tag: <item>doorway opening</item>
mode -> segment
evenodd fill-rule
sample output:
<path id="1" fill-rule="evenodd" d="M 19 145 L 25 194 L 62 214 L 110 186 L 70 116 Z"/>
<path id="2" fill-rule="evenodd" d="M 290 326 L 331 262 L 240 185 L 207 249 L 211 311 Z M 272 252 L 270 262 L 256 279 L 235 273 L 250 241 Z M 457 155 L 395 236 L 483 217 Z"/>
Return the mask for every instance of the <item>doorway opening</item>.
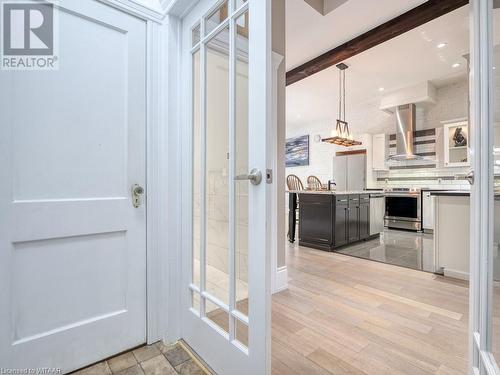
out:
<path id="1" fill-rule="evenodd" d="M 285 166 L 282 183 L 284 209 L 277 217 L 284 225 L 284 263 L 288 276 L 287 289 L 273 295 L 273 370 L 277 373 L 300 373 L 300 369 L 320 373 L 468 373 L 470 201 L 470 185 L 466 177 L 472 167 L 469 149 L 475 133 L 469 124 L 470 6 L 465 2 L 445 2 L 451 7 L 436 9 L 426 20 L 424 14 L 434 3 L 391 4 L 383 17 L 371 15 L 356 2 L 341 2 L 331 9 L 317 9 L 306 0 L 286 3 L 286 120 L 281 123 L 286 135 L 278 141 L 278 149 L 284 150 L 281 161 Z M 338 28 L 348 14 L 359 15 L 359 30 Z M 347 122 L 350 134 L 341 134 L 336 126 L 338 120 Z M 331 143 L 341 138 L 362 143 L 354 146 Z M 382 31 L 399 25 L 399 33 L 392 29 L 390 38 Z"/>

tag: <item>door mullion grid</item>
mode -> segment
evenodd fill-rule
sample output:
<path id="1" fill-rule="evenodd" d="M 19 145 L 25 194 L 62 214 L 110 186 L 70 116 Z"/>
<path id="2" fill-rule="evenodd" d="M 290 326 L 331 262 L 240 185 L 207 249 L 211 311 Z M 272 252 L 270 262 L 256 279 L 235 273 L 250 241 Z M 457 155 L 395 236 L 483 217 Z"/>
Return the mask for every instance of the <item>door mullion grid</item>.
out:
<path id="1" fill-rule="evenodd" d="M 206 184 L 207 180 L 206 175 L 206 43 L 203 37 L 205 34 L 205 17 L 202 17 L 200 24 L 200 97 L 200 186 L 200 272 L 200 317 L 206 317 L 206 301 L 203 295 L 206 289 L 206 202 Z"/>
<path id="2" fill-rule="evenodd" d="M 235 46 L 236 36 L 235 29 L 236 31 L 235 21 L 231 16 L 232 11 L 235 0 L 230 0 L 228 16 L 229 22 L 229 104 L 228 102 L 229 116 L 229 167 L 229 250 L 228 254 L 229 268 L 229 312 L 235 309 L 236 264 L 235 266 L 236 256 L 236 245 L 235 241 L 236 237 L 236 191 L 236 183 L 235 179 L 236 171 L 236 152 L 235 148 L 236 136 L 236 118 L 235 114 L 236 108 L 236 55 Z M 232 314 L 228 314 L 229 322 L 229 341 L 235 340 L 235 319 Z"/>

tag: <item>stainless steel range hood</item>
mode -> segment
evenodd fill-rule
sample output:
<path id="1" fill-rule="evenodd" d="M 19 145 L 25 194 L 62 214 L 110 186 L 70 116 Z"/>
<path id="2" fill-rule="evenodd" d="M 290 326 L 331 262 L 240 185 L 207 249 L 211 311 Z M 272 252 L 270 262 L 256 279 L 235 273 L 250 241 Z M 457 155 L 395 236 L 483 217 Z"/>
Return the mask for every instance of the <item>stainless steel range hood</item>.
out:
<path id="1" fill-rule="evenodd" d="M 398 105 L 395 109 L 396 121 L 396 154 L 389 156 L 388 160 L 393 161 L 418 160 L 423 160 L 424 158 L 414 153 L 414 133 L 416 126 L 416 108 L 415 104 Z"/>

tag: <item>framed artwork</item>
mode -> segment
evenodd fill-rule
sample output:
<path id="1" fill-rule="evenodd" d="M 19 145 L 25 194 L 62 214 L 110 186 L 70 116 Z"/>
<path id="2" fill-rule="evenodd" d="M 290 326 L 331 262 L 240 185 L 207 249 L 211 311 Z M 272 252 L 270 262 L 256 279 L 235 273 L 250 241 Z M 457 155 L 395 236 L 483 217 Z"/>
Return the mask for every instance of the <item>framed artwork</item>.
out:
<path id="1" fill-rule="evenodd" d="M 304 135 L 299 137 L 289 138 L 286 141 L 286 146 L 285 155 L 286 167 L 305 166 L 309 165 L 309 135 Z"/>

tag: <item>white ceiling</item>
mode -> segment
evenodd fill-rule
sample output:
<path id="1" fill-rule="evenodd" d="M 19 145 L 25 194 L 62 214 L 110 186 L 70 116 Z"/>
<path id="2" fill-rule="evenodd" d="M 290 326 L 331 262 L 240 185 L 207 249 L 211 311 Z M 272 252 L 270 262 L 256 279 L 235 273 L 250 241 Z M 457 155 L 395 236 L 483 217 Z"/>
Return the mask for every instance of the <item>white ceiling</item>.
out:
<path id="1" fill-rule="evenodd" d="M 468 5 L 445 15 L 351 58 L 345 61 L 349 68 L 346 73 L 347 99 L 347 120 L 349 121 L 349 109 L 378 99 L 385 93 L 429 80 L 437 87 L 466 78 L 466 61 L 463 57 L 469 50 L 468 15 Z M 338 68 L 332 67 L 287 87 L 287 126 L 302 126 L 309 123 L 336 119 L 338 107 Z M 316 53 L 311 46 L 305 49 L 305 54 L 319 55 L 319 44 L 326 44 L 335 39 L 335 45 L 345 42 L 349 35 L 341 26 L 330 34 L 336 38 L 317 37 L 323 33 L 313 31 L 324 28 L 325 24 L 310 24 L 307 28 L 309 36 L 317 35 L 309 41 L 316 46 Z M 339 25 L 347 21 L 352 33 L 355 28 L 359 28 L 359 22 L 354 23 L 341 11 L 344 6 L 365 3 L 363 0 L 351 0 L 323 18 L 329 18 L 330 23 Z M 362 7 L 352 14 L 361 13 L 367 26 L 368 13 L 377 13 L 377 9 L 398 8 L 394 5 L 403 3 L 411 8 L 423 1 L 402 1 L 378 0 L 376 9 L 369 9 Z M 290 7 L 287 0 L 287 13 L 293 22 L 297 22 L 292 15 L 294 9 L 306 13 L 307 6 L 299 7 L 300 0 L 290 0 Z M 383 14 L 376 14 L 373 18 L 375 25 L 383 18 Z M 440 49 L 436 45 L 442 42 L 448 43 L 445 47 Z M 452 68 L 453 63 L 460 63 L 460 67 Z M 293 51 L 295 46 L 286 46 Z M 378 91 L 383 86 L 384 92 Z M 288 18 L 287 31 L 290 24 Z M 385 4 L 379 7 L 379 2 Z"/>
<path id="2" fill-rule="evenodd" d="M 286 48 L 287 70 L 297 66 L 349 40 L 425 2 L 427 0 L 349 0 L 325 16 L 321 15 L 303 0 L 286 0 Z"/>

